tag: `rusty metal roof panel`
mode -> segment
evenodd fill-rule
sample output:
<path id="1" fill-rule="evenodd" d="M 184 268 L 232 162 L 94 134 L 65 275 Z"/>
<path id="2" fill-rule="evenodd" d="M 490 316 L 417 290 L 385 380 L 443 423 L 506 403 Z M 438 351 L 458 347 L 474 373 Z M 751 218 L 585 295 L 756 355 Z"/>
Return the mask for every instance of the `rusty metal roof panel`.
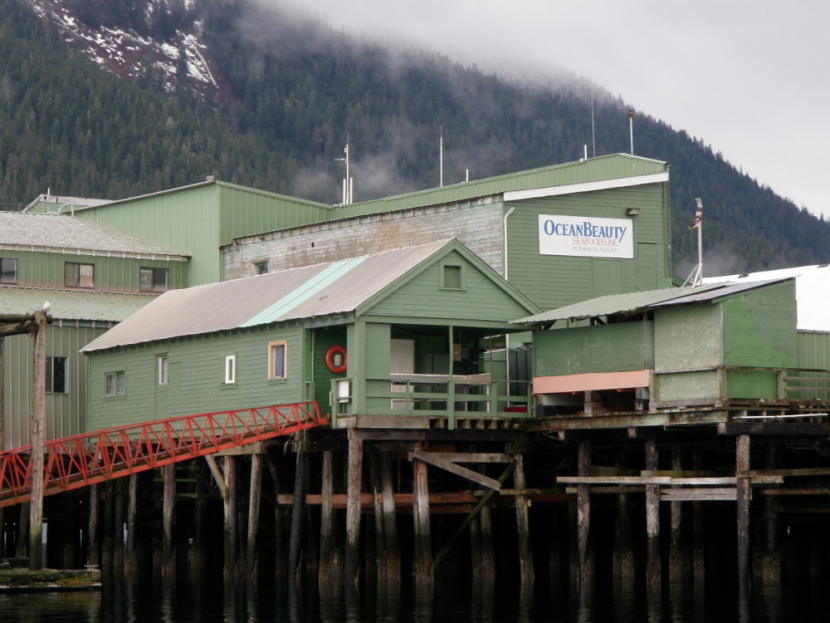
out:
<path id="1" fill-rule="evenodd" d="M 184 336 L 211 333 L 303 318 L 353 313 L 358 307 L 450 242 L 443 240 L 427 244 L 223 282 L 166 292 L 152 303 L 85 347 L 86 352 Z"/>
<path id="2" fill-rule="evenodd" d="M 118 322 L 123 320 L 153 300 L 156 295 L 123 294 L 17 287 L 1 287 L 0 292 L 0 315 L 27 314 L 41 308 L 47 301 L 50 306 L 49 314 L 55 319 Z"/>

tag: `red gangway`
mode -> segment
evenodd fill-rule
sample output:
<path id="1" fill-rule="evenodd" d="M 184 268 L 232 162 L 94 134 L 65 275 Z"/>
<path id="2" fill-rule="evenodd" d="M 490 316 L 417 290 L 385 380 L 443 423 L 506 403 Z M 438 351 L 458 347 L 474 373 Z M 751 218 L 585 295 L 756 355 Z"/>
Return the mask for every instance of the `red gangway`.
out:
<path id="1" fill-rule="evenodd" d="M 300 403 L 214 412 L 165 419 L 111 428 L 48 441 L 44 449 L 44 495 L 52 495 L 169 464 L 215 453 L 227 449 L 328 424 L 327 419 L 321 416 L 318 404 L 312 401 Z M 28 501 L 31 493 L 31 445 L 0 453 L 0 508 Z"/>

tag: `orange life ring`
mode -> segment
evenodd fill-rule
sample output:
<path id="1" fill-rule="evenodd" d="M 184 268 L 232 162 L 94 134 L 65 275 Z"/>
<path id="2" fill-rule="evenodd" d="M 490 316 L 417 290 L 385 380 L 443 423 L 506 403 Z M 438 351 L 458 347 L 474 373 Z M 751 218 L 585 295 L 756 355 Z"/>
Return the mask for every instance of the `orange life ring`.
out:
<path id="1" fill-rule="evenodd" d="M 325 363 L 328 370 L 335 374 L 342 374 L 346 372 L 347 368 L 347 352 L 345 346 L 335 345 L 328 349 L 325 354 Z"/>

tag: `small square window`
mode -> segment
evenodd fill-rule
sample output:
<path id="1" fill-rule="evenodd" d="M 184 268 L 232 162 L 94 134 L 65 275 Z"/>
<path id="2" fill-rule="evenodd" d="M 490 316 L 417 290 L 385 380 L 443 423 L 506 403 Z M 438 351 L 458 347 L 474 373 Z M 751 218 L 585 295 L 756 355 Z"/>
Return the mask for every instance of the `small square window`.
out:
<path id="1" fill-rule="evenodd" d="M 154 268 L 142 267 L 140 270 L 140 290 L 152 292 L 155 291 L 165 291 L 168 287 L 168 268 Z"/>
<path id="2" fill-rule="evenodd" d="M 169 380 L 169 361 L 167 355 L 159 355 L 157 358 L 157 385 L 167 385 Z"/>
<path id="3" fill-rule="evenodd" d="M 66 393 L 66 357 L 46 357 L 46 377 L 45 381 L 46 387 L 46 392 L 63 394 Z"/>
<path id="4" fill-rule="evenodd" d="M 69 287 L 94 288 L 94 265 L 86 263 L 65 262 L 65 286 Z"/>
<path id="5" fill-rule="evenodd" d="M 462 272 L 462 267 L 459 265 L 451 265 L 447 264 L 442 266 L 442 288 L 451 289 L 463 289 Z"/>
<path id="6" fill-rule="evenodd" d="M 5 283 L 17 283 L 17 259 L 11 258 L 0 258 L 0 282 Z"/>
<path id="7" fill-rule="evenodd" d="M 286 342 L 282 341 L 278 342 L 273 342 L 269 344 L 268 379 L 279 379 L 286 378 L 286 363 L 287 359 L 286 355 L 287 347 Z"/>
<path id="8" fill-rule="evenodd" d="M 105 377 L 105 396 L 115 396 L 124 395 L 126 392 L 126 384 L 125 371 L 124 370 L 107 373 Z"/>
<path id="9" fill-rule="evenodd" d="M 269 265 L 268 261 L 261 261 L 254 263 L 255 274 L 258 275 L 265 274 L 269 272 Z"/>
<path id="10" fill-rule="evenodd" d="M 236 384 L 236 355 L 227 355 L 225 358 L 225 377 L 224 384 Z"/>

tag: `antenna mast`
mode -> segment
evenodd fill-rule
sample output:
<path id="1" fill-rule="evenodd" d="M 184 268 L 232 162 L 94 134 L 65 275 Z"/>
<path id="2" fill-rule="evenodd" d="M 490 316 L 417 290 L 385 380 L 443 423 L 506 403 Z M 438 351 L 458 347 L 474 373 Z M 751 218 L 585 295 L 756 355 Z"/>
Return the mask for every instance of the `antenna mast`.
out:
<path id="1" fill-rule="evenodd" d="M 350 155 L 349 134 L 347 131 L 346 136 L 346 144 L 344 150 L 344 157 L 339 158 L 335 158 L 335 161 L 340 161 L 345 162 L 345 176 L 342 182 L 342 198 L 341 205 L 347 205 L 353 203 L 353 179 L 350 175 Z"/>
<path id="2" fill-rule="evenodd" d="M 444 127 L 440 126 L 439 135 L 439 186 L 443 188 L 443 128 Z"/>
<path id="3" fill-rule="evenodd" d="M 696 206 L 695 219 L 691 229 L 697 229 L 698 257 L 698 263 L 684 282 L 683 287 L 690 283 L 693 286 L 698 286 L 702 284 L 703 274 L 703 254 L 702 239 L 703 217 L 703 209 L 702 198 L 695 198 Z"/>
<path id="4" fill-rule="evenodd" d="M 596 143 L 595 120 L 595 108 L 594 97 L 592 93 L 591 100 L 591 121 L 592 143 L 592 157 L 596 157 Z"/>
<path id="5" fill-rule="evenodd" d="M 634 149 L 633 126 L 633 121 L 635 114 L 634 109 L 629 109 L 628 112 L 629 123 L 630 143 L 630 154 L 634 156 Z"/>

